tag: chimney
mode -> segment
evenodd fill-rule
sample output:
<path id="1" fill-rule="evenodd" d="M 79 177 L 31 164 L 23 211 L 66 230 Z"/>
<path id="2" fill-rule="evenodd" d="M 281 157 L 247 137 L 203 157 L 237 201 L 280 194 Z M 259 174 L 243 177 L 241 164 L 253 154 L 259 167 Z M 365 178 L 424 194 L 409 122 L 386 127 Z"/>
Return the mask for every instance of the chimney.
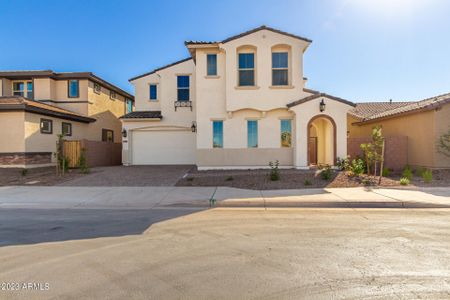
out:
<path id="1" fill-rule="evenodd" d="M 392 104 L 392 99 L 391 100 L 390 98 L 389 103 Z"/>

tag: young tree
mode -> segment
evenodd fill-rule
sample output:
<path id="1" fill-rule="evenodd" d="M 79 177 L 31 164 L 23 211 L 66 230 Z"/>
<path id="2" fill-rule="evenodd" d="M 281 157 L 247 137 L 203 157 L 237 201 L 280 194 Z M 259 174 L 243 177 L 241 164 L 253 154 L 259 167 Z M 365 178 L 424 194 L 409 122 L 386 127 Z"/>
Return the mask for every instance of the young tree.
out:
<path id="1" fill-rule="evenodd" d="M 448 157 L 450 157 L 450 128 L 447 133 L 442 134 L 438 139 L 437 144 L 438 152 Z"/>
<path id="2" fill-rule="evenodd" d="M 384 161 L 383 152 L 384 142 L 384 138 L 382 134 L 382 129 L 380 125 L 378 125 L 372 128 L 372 141 L 369 143 L 361 144 L 360 147 L 364 153 L 367 166 L 367 174 L 370 175 L 371 166 L 373 165 L 373 175 L 376 176 L 377 172 L 377 163 Z M 380 174 L 383 172 L 380 170 Z"/>

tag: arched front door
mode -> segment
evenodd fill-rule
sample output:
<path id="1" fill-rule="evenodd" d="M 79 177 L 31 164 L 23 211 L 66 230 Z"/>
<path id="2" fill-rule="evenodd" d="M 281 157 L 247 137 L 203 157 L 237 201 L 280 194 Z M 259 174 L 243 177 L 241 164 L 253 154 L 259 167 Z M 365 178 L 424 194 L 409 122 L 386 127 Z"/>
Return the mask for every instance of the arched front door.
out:
<path id="1" fill-rule="evenodd" d="M 328 115 L 323 114 L 314 116 L 308 123 L 307 130 L 307 137 L 308 165 L 335 165 L 336 159 L 336 125 L 334 120 Z"/>

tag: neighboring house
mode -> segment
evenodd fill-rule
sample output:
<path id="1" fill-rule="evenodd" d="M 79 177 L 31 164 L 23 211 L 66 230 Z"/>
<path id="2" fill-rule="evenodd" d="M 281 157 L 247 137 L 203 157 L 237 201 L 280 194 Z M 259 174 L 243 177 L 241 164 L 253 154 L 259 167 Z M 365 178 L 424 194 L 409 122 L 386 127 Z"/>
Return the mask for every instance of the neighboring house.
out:
<path id="1" fill-rule="evenodd" d="M 312 164 L 334 164 L 337 157 L 345 157 L 347 153 L 347 113 L 355 105 L 351 102 L 305 88 L 306 80 L 303 76 L 303 55 L 312 40 L 263 26 L 217 42 L 185 41 L 190 57 L 130 79 L 135 88 L 136 111 L 122 117 L 125 138 L 123 140 L 123 165 L 157 164 L 196 164 L 200 169 L 221 168 L 252 168 L 267 167 L 269 162 L 278 160 L 281 167 L 307 168 Z"/>
<path id="2" fill-rule="evenodd" d="M 406 138 L 406 155 L 405 162 L 410 165 L 415 167 L 436 168 L 450 168 L 450 158 L 438 152 L 436 144 L 439 137 L 450 130 L 450 93 L 414 102 L 384 102 L 358 103 L 356 107 L 349 112 L 348 125 L 349 135 L 350 139 L 367 137 L 371 135 L 372 128 L 378 125 L 382 125 L 382 131 L 384 136 L 399 139 Z M 390 151 L 403 151 L 400 149 L 390 149 Z"/>
<path id="3" fill-rule="evenodd" d="M 133 110 L 134 97 L 128 93 L 98 77 L 91 73 L 86 72 L 56 73 L 49 70 L 44 71 L 0 71 L 0 125 L 2 129 L 0 133 L 0 167 L 33 167 L 51 165 L 54 161 L 53 153 L 56 149 L 57 134 L 65 134 L 65 139 L 116 142 L 121 144 L 121 123 L 118 118 L 122 115 Z"/>

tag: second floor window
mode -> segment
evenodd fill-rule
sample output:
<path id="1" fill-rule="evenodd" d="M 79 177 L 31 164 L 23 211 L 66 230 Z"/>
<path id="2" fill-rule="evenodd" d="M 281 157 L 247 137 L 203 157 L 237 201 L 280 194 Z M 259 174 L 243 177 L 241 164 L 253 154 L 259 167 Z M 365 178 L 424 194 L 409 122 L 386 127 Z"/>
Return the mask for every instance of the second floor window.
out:
<path id="1" fill-rule="evenodd" d="M 100 84 L 96 83 L 94 83 L 94 92 L 98 93 L 99 95 L 101 91 L 101 87 Z"/>
<path id="2" fill-rule="evenodd" d="M 23 81 L 19 82 L 13 82 L 13 95 L 16 96 L 20 96 L 25 97 L 31 99 L 33 99 L 33 83 L 30 81 Z"/>
<path id="3" fill-rule="evenodd" d="M 157 85 L 155 84 L 150 84 L 149 89 L 149 99 L 155 101 L 157 100 Z"/>
<path id="4" fill-rule="evenodd" d="M 126 102 L 126 112 L 128 113 L 132 112 L 133 108 L 133 103 L 131 99 L 127 99 Z"/>
<path id="5" fill-rule="evenodd" d="M 254 53 L 239 53 L 238 56 L 238 68 L 239 76 L 239 86 L 254 86 L 255 84 L 255 72 L 254 57 Z"/>
<path id="6" fill-rule="evenodd" d="M 215 54 L 207 54 L 207 76 L 216 76 L 217 74 L 217 55 Z"/>
<path id="7" fill-rule="evenodd" d="M 286 52 L 273 52 L 272 55 L 272 85 L 275 86 L 283 86 L 288 85 L 288 53 Z"/>
<path id="8" fill-rule="evenodd" d="M 79 81 L 77 80 L 69 80 L 68 83 L 68 97 L 71 98 L 78 98 L 79 96 Z"/>
<path id="9" fill-rule="evenodd" d="M 189 76 L 185 75 L 180 75 L 182 76 L 177 76 L 177 101 L 189 101 L 190 97 L 189 96 L 190 93 L 189 88 Z"/>

